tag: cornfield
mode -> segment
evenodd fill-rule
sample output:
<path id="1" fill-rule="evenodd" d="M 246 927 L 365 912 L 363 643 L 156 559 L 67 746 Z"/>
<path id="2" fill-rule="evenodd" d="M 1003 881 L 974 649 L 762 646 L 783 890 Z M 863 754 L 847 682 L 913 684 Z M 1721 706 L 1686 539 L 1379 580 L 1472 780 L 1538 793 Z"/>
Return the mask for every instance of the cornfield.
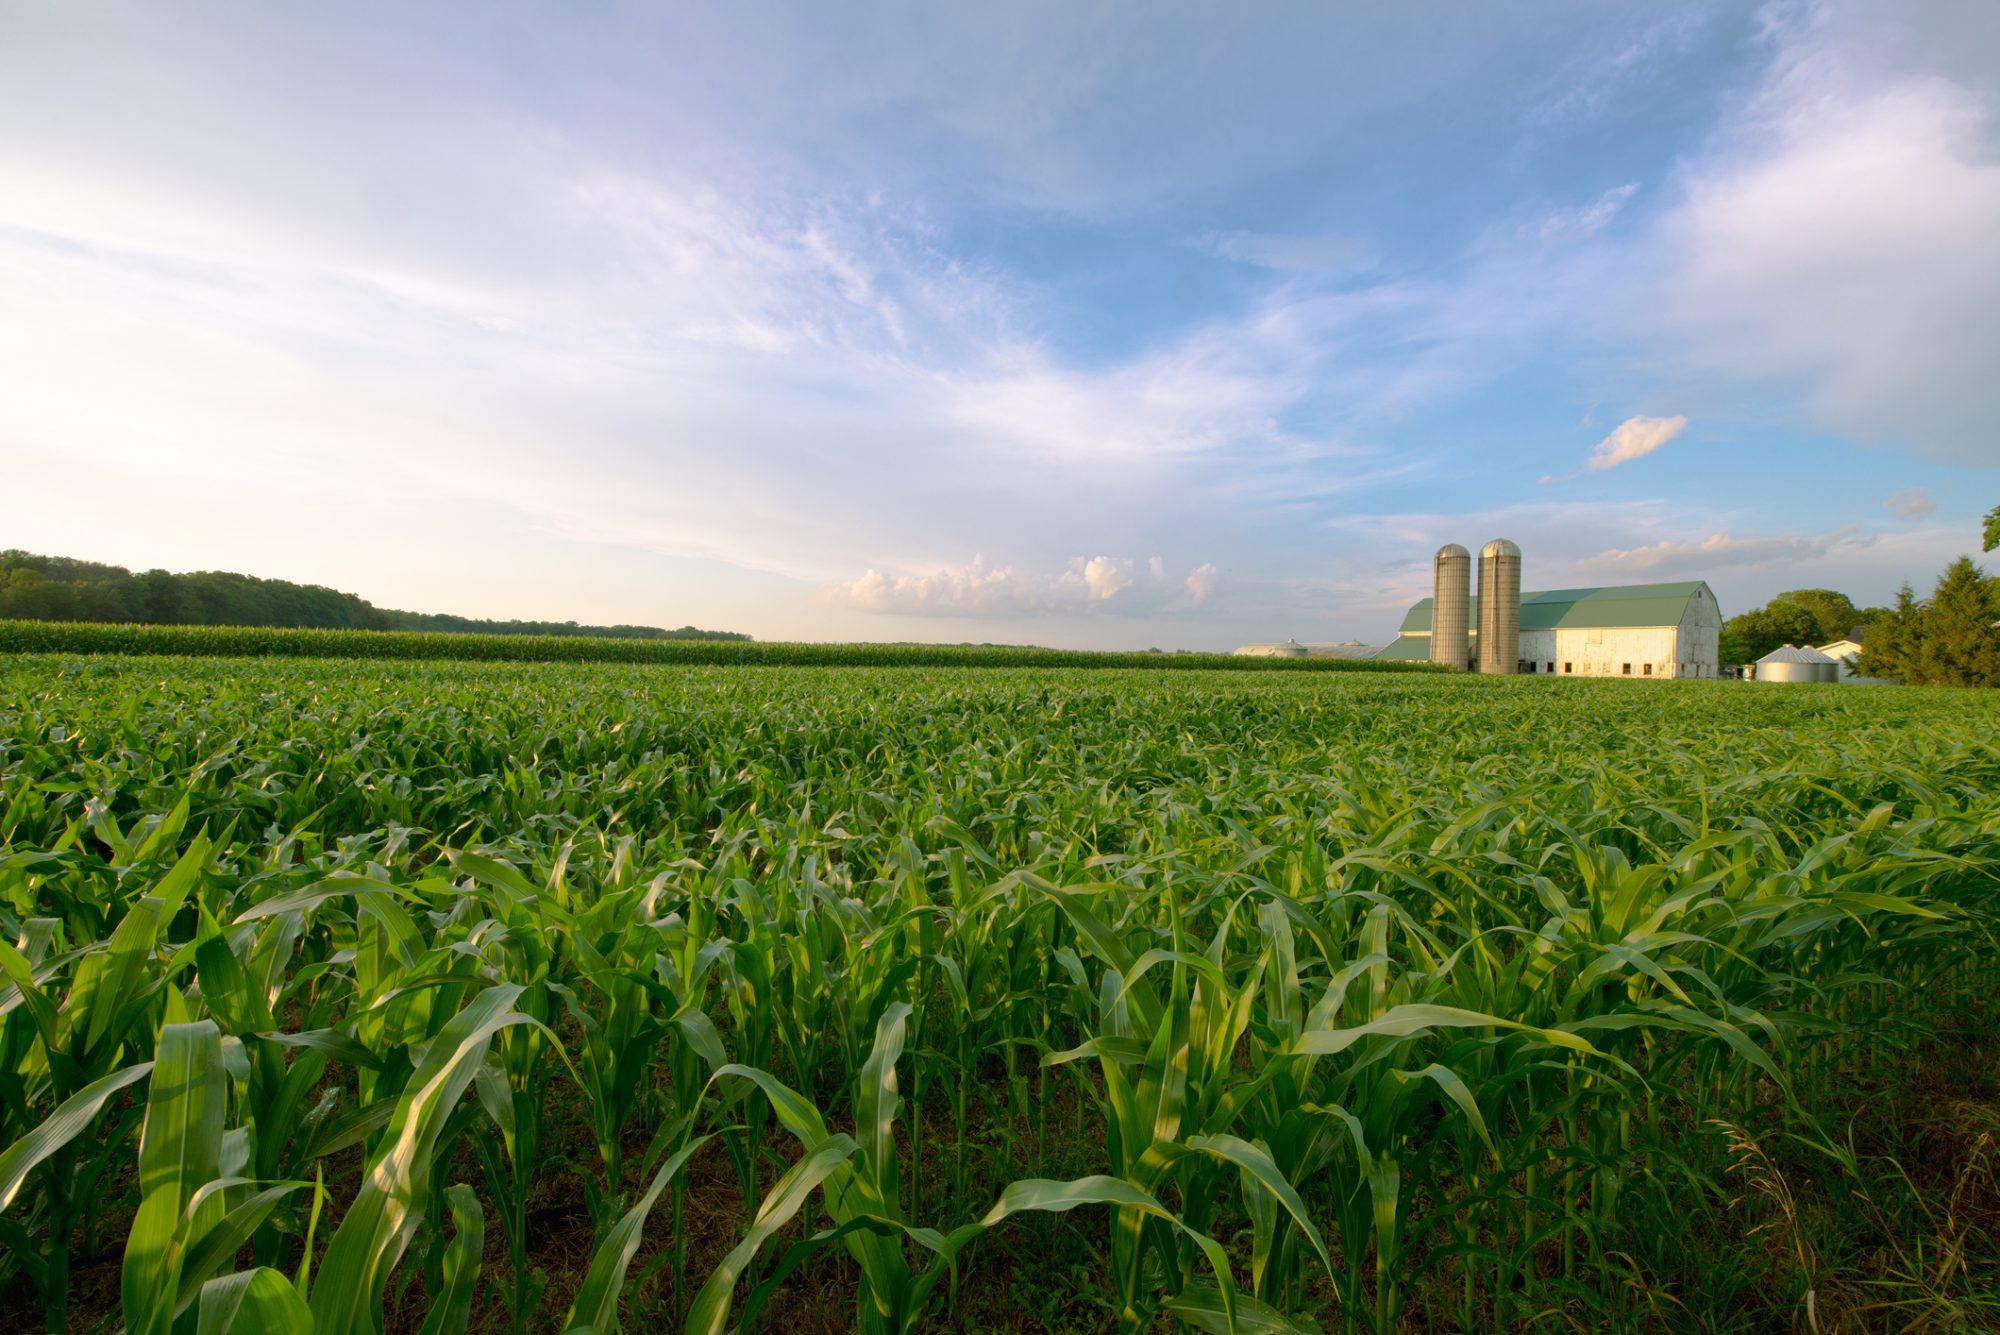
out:
<path id="1" fill-rule="evenodd" d="M 395 660 L 591 663 L 645 663 L 681 665 L 1051 668 L 1156 668 L 1243 671 L 1334 671 L 1435 673 L 1442 670 L 1427 663 L 1392 660 L 1260 657 L 1213 653 L 1078 651 L 1024 646 L 619 639 L 582 636 L 514 635 L 233 626 L 116 624 L 0 620 L 0 653 L 134 654 L 215 657 L 294 657 Z"/>
<path id="2" fill-rule="evenodd" d="M 1989 694 L 1397 676 L 961 667 L 659 667 L 29 655 L 0 660 L 0 1281 L 10 1329 L 241 1332 L 1044 1329 L 1223 1332 L 1714 1328 L 1691 1285 L 1660 1277 L 1685 1226 L 1743 1196 L 1784 1226 L 1767 1147 L 1790 1146 L 1837 1177 L 1857 1154 L 1826 1108 L 1992 996 L 2000 909 L 2000 704 Z M 1773 1248 L 1764 1329 L 1829 1329 L 1806 1247 Z M 1960 1312 L 1977 1311 L 1985 1260 L 1963 1251 Z"/>

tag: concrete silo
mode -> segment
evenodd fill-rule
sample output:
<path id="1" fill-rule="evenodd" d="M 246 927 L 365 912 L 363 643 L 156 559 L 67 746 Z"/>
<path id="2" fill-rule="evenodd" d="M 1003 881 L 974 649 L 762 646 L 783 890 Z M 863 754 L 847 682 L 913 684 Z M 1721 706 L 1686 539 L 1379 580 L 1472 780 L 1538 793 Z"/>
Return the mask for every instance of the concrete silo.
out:
<path id="1" fill-rule="evenodd" d="M 1431 661 L 1463 670 L 1469 666 L 1468 638 L 1469 634 L 1470 554 L 1462 545 L 1448 544 L 1436 552 L 1431 635 Z"/>
<path id="2" fill-rule="evenodd" d="M 1515 674 L 1518 668 L 1519 656 L 1522 557 L 1519 547 L 1507 539 L 1494 539 L 1482 548 L 1479 564 L 1479 672 L 1494 674 Z"/>

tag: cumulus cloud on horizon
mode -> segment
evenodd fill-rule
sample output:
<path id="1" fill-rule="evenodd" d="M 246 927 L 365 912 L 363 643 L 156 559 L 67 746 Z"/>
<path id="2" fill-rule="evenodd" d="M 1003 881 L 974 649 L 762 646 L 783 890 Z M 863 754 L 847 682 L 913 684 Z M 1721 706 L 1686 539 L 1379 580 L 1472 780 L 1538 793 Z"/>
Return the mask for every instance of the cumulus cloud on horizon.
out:
<path id="1" fill-rule="evenodd" d="M 840 607 L 867 612 L 910 615 L 985 617 L 1018 617 L 1099 613 L 1141 615 L 1169 609 L 1189 610 L 1207 603 L 1218 587 L 1219 571 L 1213 563 L 1202 563 L 1181 579 L 1171 576 L 1162 557 L 1143 562 L 1105 555 L 1073 558 L 1060 575 L 1046 576 L 1019 572 L 1012 565 L 991 566 L 981 554 L 966 565 L 922 574 L 887 574 L 872 568 L 856 579 L 822 586 L 821 600 Z"/>

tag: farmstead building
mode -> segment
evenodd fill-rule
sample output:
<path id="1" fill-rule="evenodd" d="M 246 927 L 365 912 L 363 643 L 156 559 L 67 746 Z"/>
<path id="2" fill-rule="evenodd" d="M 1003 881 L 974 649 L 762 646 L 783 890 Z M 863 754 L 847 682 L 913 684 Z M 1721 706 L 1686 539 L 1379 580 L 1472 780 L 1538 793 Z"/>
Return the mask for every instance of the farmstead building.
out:
<path id="1" fill-rule="evenodd" d="M 1519 595 L 1518 673 L 1605 677 L 1718 677 L 1721 622 L 1718 602 L 1704 581 L 1524 592 Z M 1380 659 L 1431 660 L 1434 597 L 1414 603 L 1405 617 L 1396 640 L 1375 656 Z M 1472 595 L 1467 617 L 1468 668 L 1478 662 L 1479 595 Z"/>

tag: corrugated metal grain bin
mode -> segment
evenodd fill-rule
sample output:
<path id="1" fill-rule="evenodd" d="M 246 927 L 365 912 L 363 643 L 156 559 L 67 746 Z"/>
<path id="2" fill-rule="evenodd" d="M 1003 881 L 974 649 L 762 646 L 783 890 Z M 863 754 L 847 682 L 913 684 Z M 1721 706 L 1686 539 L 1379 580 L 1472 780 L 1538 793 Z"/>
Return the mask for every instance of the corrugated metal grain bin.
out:
<path id="1" fill-rule="evenodd" d="M 1757 660 L 1754 679 L 1760 682 L 1831 683 L 1836 680 L 1837 665 L 1833 659 L 1815 649 L 1786 645 Z"/>

